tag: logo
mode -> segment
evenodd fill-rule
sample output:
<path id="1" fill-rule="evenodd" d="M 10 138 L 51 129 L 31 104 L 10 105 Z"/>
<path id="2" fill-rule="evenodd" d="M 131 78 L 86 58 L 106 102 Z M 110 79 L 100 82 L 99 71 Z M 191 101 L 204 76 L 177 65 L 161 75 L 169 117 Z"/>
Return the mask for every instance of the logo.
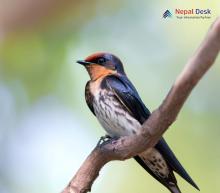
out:
<path id="1" fill-rule="evenodd" d="M 176 9 L 169 11 L 171 10 L 166 10 L 163 14 L 162 18 L 166 18 L 187 19 L 210 19 L 212 14 L 212 10 L 210 9 L 200 9 L 196 8 L 186 9 L 182 9 L 176 8 Z"/>
<path id="2" fill-rule="evenodd" d="M 175 14 L 178 15 L 211 15 L 211 9 L 175 9 Z"/>
<path id="3" fill-rule="evenodd" d="M 172 17 L 172 13 L 168 10 L 166 10 L 163 14 L 163 18 L 171 18 Z"/>

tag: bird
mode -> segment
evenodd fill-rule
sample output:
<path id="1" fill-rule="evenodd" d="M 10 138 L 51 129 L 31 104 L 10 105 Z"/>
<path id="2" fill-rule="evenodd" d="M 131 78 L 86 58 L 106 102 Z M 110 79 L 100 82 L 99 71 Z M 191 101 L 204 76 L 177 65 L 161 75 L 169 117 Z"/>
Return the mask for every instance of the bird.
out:
<path id="1" fill-rule="evenodd" d="M 123 64 L 117 56 L 107 52 L 97 52 L 90 55 L 83 60 L 77 60 L 77 62 L 85 67 L 91 79 L 86 83 L 85 90 L 85 99 L 88 106 L 91 111 L 96 117 L 101 125 L 106 131 L 108 136 L 112 138 L 118 138 L 124 136 L 136 135 L 139 132 L 142 125 L 149 117 L 151 113 L 141 99 L 136 89 L 126 75 Z M 199 190 L 199 188 L 186 171 L 176 157 L 168 145 L 163 137 L 162 137 L 156 145 L 152 148 L 148 149 L 134 157 L 134 158 L 149 174 L 162 184 L 172 193 L 182 193 L 178 186 L 174 171 L 178 174 L 196 189 Z"/>

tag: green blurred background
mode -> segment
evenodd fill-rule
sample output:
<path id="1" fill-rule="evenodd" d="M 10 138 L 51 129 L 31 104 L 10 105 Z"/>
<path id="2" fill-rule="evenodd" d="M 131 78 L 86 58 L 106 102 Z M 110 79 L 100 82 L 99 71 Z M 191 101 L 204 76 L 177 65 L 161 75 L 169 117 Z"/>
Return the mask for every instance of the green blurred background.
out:
<path id="1" fill-rule="evenodd" d="M 197 0 L 191 1 L 157 1 L 153 2 L 141 0 L 104 1 L 98 0 L 87 1 L 71 0 L 64 1 L 52 0 L 0 0 L 0 193 L 20 193 L 24 192 L 39 193 L 60 192 L 69 181 L 91 150 L 96 144 L 100 136 L 106 134 L 87 107 L 84 98 L 84 86 L 89 77 L 84 69 L 74 62 L 96 51 L 107 51 L 119 56 L 124 63 L 128 75 L 137 88 L 146 105 L 153 111 L 161 102 L 184 65 L 201 42 L 211 24 L 220 13 L 220 0 L 206 1 Z M 220 106 L 219 97 L 220 67 L 218 59 L 213 67 L 194 90 L 176 121 L 165 135 L 167 140 L 179 159 L 197 183 L 201 189 L 201 193 L 209 192 L 220 193 L 220 149 L 220 131 L 219 126 Z M 105 166 L 92 189 L 93 193 L 148 193 L 169 192 L 152 178 L 131 159 L 124 162 L 112 162 Z M 193 19 L 179 20 L 175 18 L 162 19 L 163 12 L 167 9 L 172 10 L 176 8 L 188 9 L 197 8 L 208 8 L 212 10 L 211 19 Z M 192 193 L 197 191 L 178 176 L 179 185 L 183 192 Z"/>

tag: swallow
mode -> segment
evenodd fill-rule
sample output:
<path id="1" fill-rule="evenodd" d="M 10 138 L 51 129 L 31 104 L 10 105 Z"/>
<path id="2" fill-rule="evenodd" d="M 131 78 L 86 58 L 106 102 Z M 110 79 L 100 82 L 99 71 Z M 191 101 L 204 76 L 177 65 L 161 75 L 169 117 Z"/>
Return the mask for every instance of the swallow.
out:
<path id="1" fill-rule="evenodd" d="M 109 136 L 113 138 L 117 138 L 124 136 L 134 135 L 138 133 L 142 125 L 149 117 L 151 113 L 142 101 L 136 89 L 130 81 L 125 73 L 123 65 L 120 59 L 111 53 L 99 52 L 89 56 L 84 60 L 78 60 L 77 62 L 85 67 L 89 74 L 90 78 L 85 87 L 85 98 L 88 106 L 92 112 L 97 118 L 101 125 L 106 131 Z M 190 184 L 194 187 L 199 190 L 198 187 L 180 163 L 166 142 L 164 138 L 161 138 L 158 143 L 154 147 L 147 150 L 134 157 L 134 158 L 149 174 L 166 187 L 172 193 L 181 193 L 179 188 L 177 182 L 174 172 L 178 174 Z"/>

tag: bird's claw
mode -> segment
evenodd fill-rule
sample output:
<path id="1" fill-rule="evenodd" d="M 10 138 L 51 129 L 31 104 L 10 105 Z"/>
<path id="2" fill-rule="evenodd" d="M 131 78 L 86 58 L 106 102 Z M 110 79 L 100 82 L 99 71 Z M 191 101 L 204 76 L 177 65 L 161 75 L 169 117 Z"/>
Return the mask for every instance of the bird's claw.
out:
<path id="1" fill-rule="evenodd" d="M 98 140 L 97 146 L 100 147 L 105 144 L 111 141 L 112 139 L 109 135 L 105 135 L 105 136 L 100 137 L 99 142 Z"/>

